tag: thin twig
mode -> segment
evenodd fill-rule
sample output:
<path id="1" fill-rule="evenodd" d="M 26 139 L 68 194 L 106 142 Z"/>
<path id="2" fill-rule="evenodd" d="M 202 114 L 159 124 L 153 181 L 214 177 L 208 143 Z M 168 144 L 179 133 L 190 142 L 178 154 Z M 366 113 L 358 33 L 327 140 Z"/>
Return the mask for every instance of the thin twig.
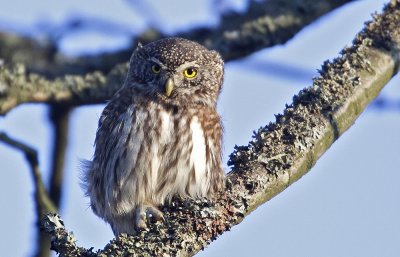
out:
<path id="1" fill-rule="evenodd" d="M 37 257 L 46 257 L 50 255 L 50 236 L 40 229 L 40 221 L 42 217 L 49 213 L 53 213 L 57 211 L 55 206 L 49 197 L 44 185 L 39 167 L 38 156 L 37 151 L 32 147 L 28 145 L 10 137 L 4 132 L 0 132 L 0 141 L 24 153 L 26 159 L 29 165 L 31 170 L 31 174 L 33 179 L 35 191 L 34 196 L 36 208 L 37 228 L 37 250 L 34 256 Z"/>
<path id="2" fill-rule="evenodd" d="M 32 147 L 28 145 L 10 137 L 4 132 L 0 132 L 0 141 L 14 148 L 23 152 L 30 166 L 31 170 L 31 175 L 32 175 L 35 187 L 35 198 L 37 213 L 39 218 L 44 215 L 50 212 L 53 212 L 57 210 L 52 202 L 49 197 L 44 185 L 39 167 L 38 156 L 37 151 Z"/>

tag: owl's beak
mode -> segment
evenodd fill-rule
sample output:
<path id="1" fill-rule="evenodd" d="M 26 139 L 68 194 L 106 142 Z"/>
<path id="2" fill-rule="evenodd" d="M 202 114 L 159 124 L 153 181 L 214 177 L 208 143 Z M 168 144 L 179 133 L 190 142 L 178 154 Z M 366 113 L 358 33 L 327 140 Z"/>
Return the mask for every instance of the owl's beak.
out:
<path id="1" fill-rule="evenodd" d="M 174 88 L 174 83 L 172 79 L 170 78 L 168 78 L 165 84 L 165 92 L 167 97 L 169 97 L 171 94 Z"/>

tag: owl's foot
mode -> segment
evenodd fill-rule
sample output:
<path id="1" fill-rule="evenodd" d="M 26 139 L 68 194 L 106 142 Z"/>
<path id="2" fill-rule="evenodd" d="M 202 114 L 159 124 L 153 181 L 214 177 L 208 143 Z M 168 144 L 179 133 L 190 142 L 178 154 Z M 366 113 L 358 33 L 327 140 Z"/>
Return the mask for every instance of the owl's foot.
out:
<path id="1" fill-rule="evenodd" d="M 146 230 L 147 226 L 147 222 L 153 222 L 162 221 L 164 220 L 162 212 L 152 205 L 145 205 L 143 206 L 139 206 L 136 208 L 135 215 L 135 224 L 138 231 Z"/>

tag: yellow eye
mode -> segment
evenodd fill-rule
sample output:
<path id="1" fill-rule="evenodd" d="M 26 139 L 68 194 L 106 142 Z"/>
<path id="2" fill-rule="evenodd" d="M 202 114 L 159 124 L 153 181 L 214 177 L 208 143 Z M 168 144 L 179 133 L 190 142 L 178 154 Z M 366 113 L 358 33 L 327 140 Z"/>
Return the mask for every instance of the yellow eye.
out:
<path id="1" fill-rule="evenodd" d="M 192 78 L 196 77 L 197 73 L 197 70 L 194 68 L 187 68 L 189 69 L 185 69 L 184 72 L 184 76 L 187 78 Z"/>
<path id="2" fill-rule="evenodd" d="M 159 65 L 155 64 L 153 65 L 152 65 L 151 69 L 154 74 L 159 74 L 161 70 L 161 67 Z"/>

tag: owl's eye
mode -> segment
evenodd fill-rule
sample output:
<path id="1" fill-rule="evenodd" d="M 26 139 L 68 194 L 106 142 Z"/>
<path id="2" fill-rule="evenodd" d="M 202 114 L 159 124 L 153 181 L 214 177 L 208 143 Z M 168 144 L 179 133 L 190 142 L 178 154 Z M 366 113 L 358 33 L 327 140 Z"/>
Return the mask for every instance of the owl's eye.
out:
<path id="1" fill-rule="evenodd" d="M 161 70 L 161 67 L 159 65 L 155 64 L 153 65 L 152 65 L 151 69 L 154 74 L 159 74 Z"/>
<path id="2" fill-rule="evenodd" d="M 183 73 L 186 78 L 192 78 L 196 77 L 197 73 L 197 70 L 194 68 L 187 68 L 189 69 L 185 69 Z"/>

